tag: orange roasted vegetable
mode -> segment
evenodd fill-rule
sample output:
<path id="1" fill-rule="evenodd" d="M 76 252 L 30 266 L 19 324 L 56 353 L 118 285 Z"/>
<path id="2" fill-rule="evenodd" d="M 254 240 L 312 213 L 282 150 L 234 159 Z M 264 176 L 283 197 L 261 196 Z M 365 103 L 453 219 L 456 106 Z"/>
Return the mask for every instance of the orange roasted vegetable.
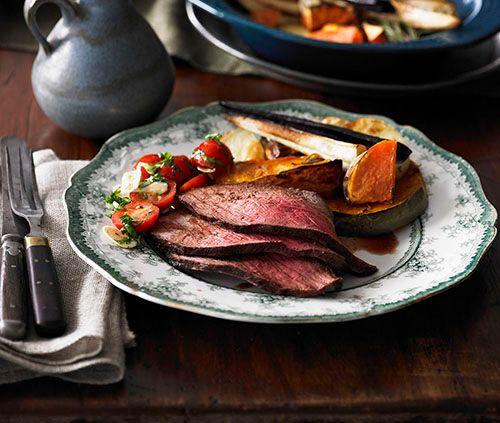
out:
<path id="1" fill-rule="evenodd" d="M 330 42 L 349 43 L 360 43 L 364 42 L 364 38 L 360 28 L 354 25 L 325 24 L 320 30 L 308 33 L 308 37 Z M 384 29 L 380 26 L 363 23 L 363 27 L 369 42 L 376 43 L 384 42 L 386 41 L 384 33 Z"/>
<path id="2" fill-rule="evenodd" d="M 345 26 L 343 25 L 329 24 L 324 26 L 321 30 L 315 31 L 308 34 L 309 38 L 317 39 L 322 41 L 342 43 L 361 43 L 364 41 L 362 32 L 358 27 L 354 25 Z"/>
<path id="3" fill-rule="evenodd" d="M 236 163 L 228 174 L 215 180 L 216 184 L 252 182 L 265 185 L 276 185 L 307 190 L 316 192 L 323 196 L 331 196 L 342 184 L 342 164 L 340 160 L 330 161 L 321 159 L 319 156 L 290 156 L 257 162 L 244 162 Z"/>
<path id="4" fill-rule="evenodd" d="M 396 179 L 396 157 L 397 141 L 393 140 L 385 140 L 376 144 L 354 160 L 347 171 L 344 180 L 344 194 L 349 203 L 356 204 L 383 202 L 392 200 Z"/>
<path id="5" fill-rule="evenodd" d="M 345 7 L 341 6 L 326 4 L 322 4 L 318 6 L 306 7 L 301 9 L 302 20 L 307 30 L 314 31 L 322 27 L 327 23 L 344 24 L 349 24 L 355 22 L 356 18 L 354 7 L 350 6 L 351 5 Z"/>
<path id="6" fill-rule="evenodd" d="M 333 214 L 337 233 L 348 236 L 370 236 L 388 233 L 406 225 L 426 211 L 428 204 L 428 195 L 422 175 L 415 163 L 410 161 L 406 172 L 396 183 L 393 199 L 389 202 L 357 204 L 350 203 L 342 196 L 338 196 L 325 200 Z"/>

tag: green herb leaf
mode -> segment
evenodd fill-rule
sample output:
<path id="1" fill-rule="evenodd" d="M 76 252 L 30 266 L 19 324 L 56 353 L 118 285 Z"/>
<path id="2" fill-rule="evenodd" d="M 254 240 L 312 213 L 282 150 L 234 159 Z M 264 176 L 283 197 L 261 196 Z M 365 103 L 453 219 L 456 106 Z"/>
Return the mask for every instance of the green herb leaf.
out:
<path id="1" fill-rule="evenodd" d="M 218 159 L 207 156 L 205 152 L 201 150 L 195 150 L 192 155 L 192 158 L 201 162 L 203 162 L 214 165 L 213 167 L 214 169 L 215 165 L 224 166 L 224 164 L 219 160 Z"/>
<path id="2" fill-rule="evenodd" d="M 112 192 L 107 196 L 105 197 L 105 201 L 108 207 L 109 208 L 113 210 L 119 210 L 123 208 L 125 206 L 131 201 L 129 198 L 121 196 L 121 193 L 120 188 L 118 188 Z"/>
<path id="3" fill-rule="evenodd" d="M 157 173 L 155 173 L 148 178 L 144 180 L 141 181 L 139 185 L 139 188 L 143 188 L 153 183 L 154 182 L 167 182 L 169 181 Z"/>
<path id="4" fill-rule="evenodd" d="M 172 166 L 174 157 L 168 152 L 164 152 L 166 153 L 160 153 L 159 156 L 162 160 L 158 163 L 161 163 L 161 165 Z"/>
<path id="5" fill-rule="evenodd" d="M 209 134 L 205 136 L 205 140 L 213 140 L 220 144 L 221 142 L 222 134 L 218 133 L 212 133 L 214 134 Z"/>
<path id="6" fill-rule="evenodd" d="M 122 231 L 126 233 L 131 239 L 137 239 L 138 235 L 132 223 L 137 221 L 137 220 L 130 216 L 126 214 L 125 214 L 121 216 L 121 221 L 123 225 Z"/>

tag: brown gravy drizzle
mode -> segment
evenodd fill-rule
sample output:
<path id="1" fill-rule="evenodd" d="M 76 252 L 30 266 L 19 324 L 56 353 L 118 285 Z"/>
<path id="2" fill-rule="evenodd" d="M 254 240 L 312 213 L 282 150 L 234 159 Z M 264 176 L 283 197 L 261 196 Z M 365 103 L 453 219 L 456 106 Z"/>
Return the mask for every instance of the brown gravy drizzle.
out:
<path id="1" fill-rule="evenodd" d="M 398 244 L 398 240 L 392 231 L 391 233 L 383 235 L 371 237 L 339 237 L 344 245 L 353 252 L 360 250 L 364 250 L 372 254 L 383 255 L 394 253 Z"/>

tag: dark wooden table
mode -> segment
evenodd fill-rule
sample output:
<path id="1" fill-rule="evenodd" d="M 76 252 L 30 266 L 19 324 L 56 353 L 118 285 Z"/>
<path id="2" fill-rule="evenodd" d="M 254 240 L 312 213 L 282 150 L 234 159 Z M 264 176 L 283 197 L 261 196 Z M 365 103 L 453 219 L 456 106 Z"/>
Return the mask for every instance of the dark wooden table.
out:
<path id="1" fill-rule="evenodd" d="M 469 420 L 500 420 L 500 252 L 497 240 L 472 276 L 460 285 L 438 296 L 400 311 L 359 321 L 317 325 L 262 325 L 224 321 L 166 308 L 126 295 L 130 325 L 137 335 L 137 347 L 127 351 L 127 373 L 123 382 L 107 387 L 76 385 L 47 378 L 0 387 L 0 420 L 53 421 L 111 421 L 218 420 L 235 421 L 282 420 L 286 421 L 347 420 L 360 421 L 440 419 Z M 256 77 L 234 77 L 210 75 L 179 65 L 174 94 L 164 115 L 189 105 L 202 105 L 218 99 L 258 101 L 292 98 L 313 99 L 355 112 L 384 114 L 401 123 L 416 126 L 443 147 L 464 157 L 478 171 L 488 198 L 498 207 L 500 203 L 500 104 L 498 100 L 471 97 L 435 96 L 417 99 L 363 99 L 331 97 Z M 59 129 L 44 116 L 34 100 L 30 85 L 31 55 L 0 50 L 0 134 L 14 134 L 26 138 L 34 149 L 50 147 L 63 159 L 91 159 L 101 143 L 72 136 Z"/>

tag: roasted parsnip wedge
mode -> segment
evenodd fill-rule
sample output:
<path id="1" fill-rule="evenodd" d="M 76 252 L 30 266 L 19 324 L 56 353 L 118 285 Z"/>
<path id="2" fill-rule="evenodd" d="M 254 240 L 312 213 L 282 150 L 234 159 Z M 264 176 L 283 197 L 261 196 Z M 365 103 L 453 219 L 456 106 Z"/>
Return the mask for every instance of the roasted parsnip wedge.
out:
<path id="1" fill-rule="evenodd" d="M 291 129 L 287 127 L 270 122 L 242 116 L 230 115 L 225 118 L 239 127 L 277 142 L 302 153 L 308 155 L 316 154 L 327 160 L 342 160 L 344 168 L 360 154 L 366 151 L 366 147 L 358 144 L 353 144 L 340 141 Z"/>

